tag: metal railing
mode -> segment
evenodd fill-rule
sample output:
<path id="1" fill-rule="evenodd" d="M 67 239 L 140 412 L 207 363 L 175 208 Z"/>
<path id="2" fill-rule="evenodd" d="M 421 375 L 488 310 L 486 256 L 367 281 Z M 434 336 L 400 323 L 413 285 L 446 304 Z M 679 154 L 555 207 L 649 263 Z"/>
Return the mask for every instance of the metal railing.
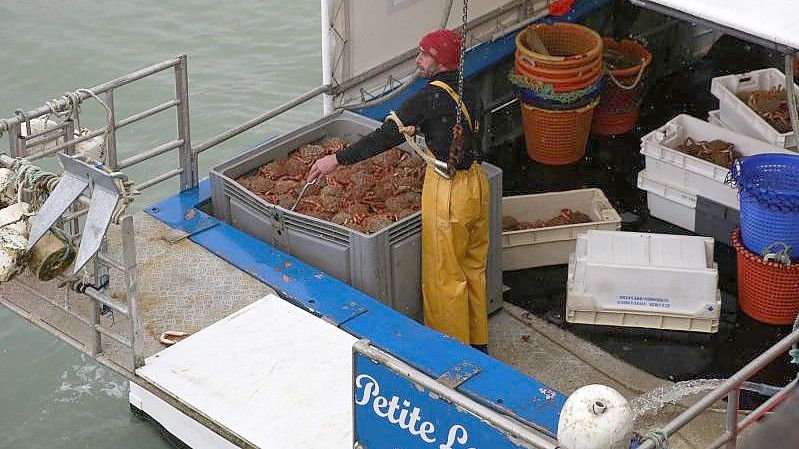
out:
<path id="1" fill-rule="evenodd" d="M 725 425 L 725 433 L 708 446 L 707 449 L 717 449 L 723 447 L 727 449 L 732 449 L 736 447 L 738 435 L 745 429 L 779 404 L 796 386 L 798 380 L 793 380 L 743 419 L 739 420 L 739 398 L 741 387 L 745 382 L 778 357 L 783 356 L 799 341 L 799 328 L 771 347 L 724 382 L 717 388 L 694 404 L 659 430 L 664 437 L 668 438 L 701 414 L 710 408 L 718 401 L 727 397 Z M 651 439 L 647 439 L 640 445 L 638 449 L 657 449 L 657 443 Z"/>
<path id="2" fill-rule="evenodd" d="M 192 148 L 191 144 L 188 94 L 187 55 L 180 55 L 143 68 L 89 89 L 80 89 L 28 112 L 19 111 L 12 117 L 0 120 L 0 134 L 8 132 L 11 157 L 33 161 L 55 155 L 61 151 L 72 155 L 77 145 L 99 136 L 104 136 L 104 163 L 112 171 L 120 171 L 173 151 L 178 153 L 179 167 L 163 172 L 136 184 L 135 188 L 140 191 L 180 175 L 180 191 L 198 186 L 198 155 L 238 135 L 322 94 L 329 92 L 331 86 L 319 86 L 282 105 L 263 113 Z M 106 294 L 102 288 L 81 288 L 81 292 L 92 300 L 91 315 L 88 319 L 65 306 L 60 307 L 68 314 L 89 326 L 94 334 L 89 344 L 90 355 L 97 358 L 103 351 L 102 337 L 107 337 L 130 349 L 133 369 L 143 365 L 144 353 L 135 337 L 140 331 L 140 319 L 138 311 L 138 280 L 134 224 L 132 215 L 123 215 L 117 224 L 120 231 L 123 261 L 116 261 L 108 252 L 107 236 L 94 260 L 94 283 L 98 284 L 113 269 L 122 272 L 128 303 L 121 302 Z M 119 88 L 167 70 L 174 70 L 176 97 L 120 120 L 116 120 L 114 93 Z M 120 160 L 117 148 L 117 130 L 173 108 L 176 112 L 177 133 L 174 139 Z M 100 99 L 107 112 L 106 126 L 75 136 L 76 124 L 80 123 L 80 104 L 91 98 Z M 83 194 L 57 224 L 71 243 L 75 244 L 81 239 L 82 233 L 80 220 L 87 212 L 91 198 Z M 101 324 L 101 311 L 105 308 L 125 316 L 129 321 L 128 335 L 121 335 Z M 36 133 L 32 133 L 31 121 L 35 119 L 48 120 L 53 115 L 66 117 L 62 122 Z M 61 277 L 63 283 L 75 283 L 77 279 Z M 1 161 L 4 165 L 10 165 L 14 159 L 6 158 Z"/>

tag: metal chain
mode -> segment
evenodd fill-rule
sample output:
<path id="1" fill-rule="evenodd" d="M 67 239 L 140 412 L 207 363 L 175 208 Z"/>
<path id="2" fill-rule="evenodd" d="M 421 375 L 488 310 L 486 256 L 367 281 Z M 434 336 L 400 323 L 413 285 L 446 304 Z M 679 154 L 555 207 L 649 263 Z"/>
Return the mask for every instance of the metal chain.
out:
<path id="1" fill-rule="evenodd" d="M 464 66 L 466 34 L 466 29 L 468 14 L 468 0 L 463 0 L 462 22 L 461 29 L 460 54 L 460 59 L 458 77 L 458 88 L 459 104 L 456 105 L 457 114 L 456 125 L 462 125 L 462 111 L 461 109 L 463 101 L 464 71 Z"/>

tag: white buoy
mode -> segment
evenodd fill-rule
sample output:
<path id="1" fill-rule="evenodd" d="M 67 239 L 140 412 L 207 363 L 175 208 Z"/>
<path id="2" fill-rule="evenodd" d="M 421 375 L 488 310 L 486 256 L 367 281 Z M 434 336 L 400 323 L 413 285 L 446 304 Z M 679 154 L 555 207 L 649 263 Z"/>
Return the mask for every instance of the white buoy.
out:
<path id="1" fill-rule="evenodd" d="M 10 185 L 13 174 L 11 170 L 4 168 L 0 168 L 0 207 L 3 207 L 9 203 L 12 197 L 12 194 L 8 188 Z"/>
<path id="2" fill-rule="evenodd" d="M 580 388 L 570 395 L 563 407 L 559 418 L 557 438 L 559 444 L 568 449 L 628 449 L 632 438 L 633 422 L 634 417 L 630 406 L 626 399 L 614 389 L 603 385 L 589 385 Z"/>
<path id="3" fill-rule="evenodd" d="M 93 160 L 100 160 L 100 153 L 104 140 L 104 135 L 99 135 L 75 145 L 75 154 L 83 156 Z M 81 137 L 91 132 L 87 129 L 83 129 L 79 131 L 75 130 L 75 138 Z"/>

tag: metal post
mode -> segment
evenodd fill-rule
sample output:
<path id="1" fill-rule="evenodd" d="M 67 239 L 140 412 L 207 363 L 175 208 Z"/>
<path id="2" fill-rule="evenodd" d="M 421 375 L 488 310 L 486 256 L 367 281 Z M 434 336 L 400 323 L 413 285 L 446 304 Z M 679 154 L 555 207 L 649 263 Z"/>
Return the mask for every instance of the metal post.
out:
<path id="1" fill-rule="evenodd" d="M 67 235 L 73 235 L 80 232 L 80 224 L 78 219 L 76 216 L 74 219 L 62 221 L 61 227 Z M 64 139 L 68 142 L 74 139 L 75 131 L 75 122 L 71 119 L 65 120 L 63 129 L 65 135 Z M 64 148 L 64 152 L 69 155 L 75 154 L 75 145 L 71 144 Z M 72 213 L 76 213 L 81 206 L 76 202 L 69 206 L 69 211 Z M 72 242 L 66 242 L 67 246 Z"/>
<path id="2" fill-rule="evenodd" d="M 12 157 L 16 158 L 23 157 L 25 152 L 25 147 L 24 142 L 19 138 L 21 129 L 21 125 L 17 123 L 11 126 L 8 133 L 9 141 L 9 147 Z"/>
<path id="3" fill-rule="evenodd" d="M 92 357 L 97 357 L 102 351 L 102 338 L 101 334 L 98 330 L 100 323 L 101 304 L 97 301 L 93 300 L 91 302 L 91 328 L 92 336 L 90 349 Z M 97 266 L 97 262 L 95 260 L 95 266 Z"/>
<path id="4" fill-rule="evenodd" d="M 191 149 L 190 132 L 189 107 L 187 64 L 187 58 L 186 54 L 179 56 L 179 62 L 175 67 L 176 93 L 176 98 L 179 102 L 176 110 L 177 116 L 178 139 L 183 142 L 179 149 L 180 159 L 180 166 L 183 170 L 180 177 L 180 191 L 196 187 L 198 180 L 198 173 L 197 158 Z"/>
<path id="5" fill-rule="evenodd" d="M 795 53 L 790 52 L 785 54 L 785 65 L 786 87 L 786 94 L 788 105 L 790 119 L 797 147 L 799 147 L 799 113 L 797 113 L 797 106 L 796 91 L 794 87 L 794 78 L 796 74 L 794 72 L 794 57 Z"/>
<path id="6" fill-rule="evenodd" d="M 331 0 L 321 0 L 321 45 L 322 53 L 321 57 L 322 71 L 322 85 L 330 85 L 332 82 L 332 76 L 333 66 L 332 62 L 331 29 L 332 26 L 330 14 L 332 7 Z M 327 93 L 323 95 L 323 114 L 326 116 L 334 112 L 333 102 L 333 98 L 331 94 Z"/>
<path id="7" fill-rule="evenodd" d="M 118 169 L 118 158 L 116 142 L 116 126 L 114 100 L 114 90 L 110 89 L 105 95 L 104 101 L 109 108 L 111 115 L 106 124 L 107 128 L 106 136 L 108 141 L 105 144 L 106 153 L 105 158 L 106 165 L 115 171 Z"/>
<path id="8" fill-rule="evenodd" d="M 128 298 L 128 317 L 130 324 L 130 340 L 132 352 L 133 370 L 144 364 L 144 352 L 139 339 L 137 337 L 140 333 L 140 319 L 138 311 L 138 277 L 136 255 L 136 251 L 133 216 L 129 215 L 124 215 L 121 220 L 121 237 L 125 282 Z"/>
<path id="9" fill-rule="evenodd" d="M 738 411 L 740 395 L 740 390 L 737 385 L 727 394 L 727 401 L 725 425 L 725 429 L 729 438 L 725 448 L 729 449 L 735 449 L 737 444 L 738 424 Z"/>
<path id="10" fill-rule="evenodd" d="M 74 123 L 71 119 L 66 119 L 63 123 L 64 142 L 69 142 L 74 139 L 75 132 L 75 128 Z M 75 153 L 75 146 L 73 142 L 63 149 L 65 153 L 71 155 Z"/>

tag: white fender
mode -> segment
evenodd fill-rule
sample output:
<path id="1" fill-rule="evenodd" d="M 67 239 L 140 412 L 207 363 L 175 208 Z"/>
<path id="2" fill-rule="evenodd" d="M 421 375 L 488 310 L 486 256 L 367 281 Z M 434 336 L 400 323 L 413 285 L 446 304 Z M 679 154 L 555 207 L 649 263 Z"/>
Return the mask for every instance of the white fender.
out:
<path id="1" fill-rule="evenodd" d="M 13 174 L 11 170 L 4 168 L 0 168 L 0 207 L 3 207 L 11 202 L 13 194 L 9 188 L 11 180 Z"/>
<path id="2" fill-rule="evenodd" d="M 570 395 L 563 407 L 559 418 L 557 438 L 560 445 L 570 449 L 628 449 L 631 441 L 634 415 L 626 399 L 614 389 L 603 385 L 589 385 L 580 388 Z"/>
<path id="3" fill-rule="evenodd" d="M 75 145 L 75 153 L 89 158 L 93 160 L 100 160 L 100 153 L 104 140 L 104 135 L 100 135 Z M 76 130 L 75 133 L 75 137 L 77 138 L 87 134 L 90 132 L 87 128 L 80 131 Z"/>
<path id="4" fill-rule="evenodd" d="M 0 282 L 7 282 L 17 272 L 18 262 L 21 257 L 25 252 L 27 246 L 28 236 L 28 219 L 23 214 L 28 212 L 28 204 L 24 203 L 17 203 L 0 210 Z"/>

